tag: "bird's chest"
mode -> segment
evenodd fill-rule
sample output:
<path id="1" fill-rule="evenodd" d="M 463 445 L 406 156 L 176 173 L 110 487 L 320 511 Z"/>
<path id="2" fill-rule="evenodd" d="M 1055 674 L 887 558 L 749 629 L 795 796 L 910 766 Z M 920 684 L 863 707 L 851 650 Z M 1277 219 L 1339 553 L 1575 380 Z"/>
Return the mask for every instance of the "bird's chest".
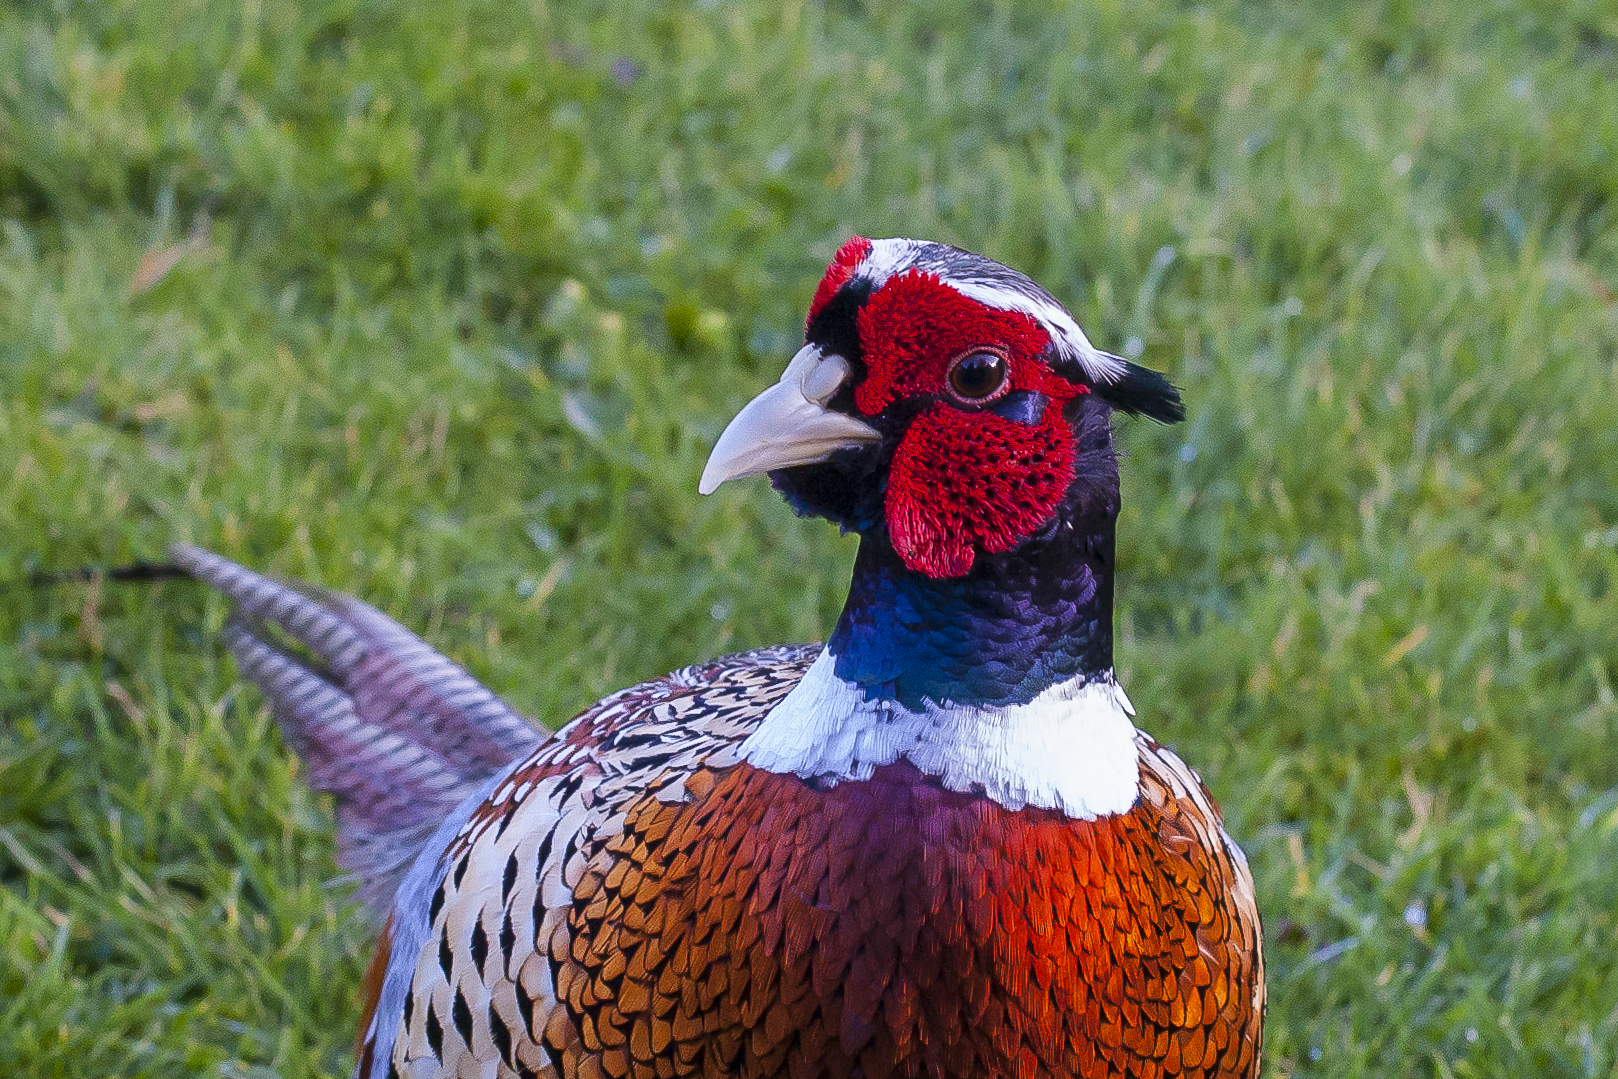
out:
<path id="1" fill-rule="evenodd" d="M 649 801 L 631 813 L 575 894 L 563 997 L 571 1012 L 587 1014 L 598 1043 L 684 1074 L 752 1076 L 795 1075 L 1068 1076 L 1140 1073 L 1140 1066 L 1219 1075 L 1206 1020 L 1238 996 L 1219 947 L 1230 917 L 1195 839 L 1176 836 L 1150 804 L 1114 817 L 1079 822 L 1042 809 L 1010 811 L 982 798 L 943 790 L 903 763 L 880 769 L 872 779 L 822 789 L 744 765 L 704 778 L 691 802 L 674 806 Z"/>

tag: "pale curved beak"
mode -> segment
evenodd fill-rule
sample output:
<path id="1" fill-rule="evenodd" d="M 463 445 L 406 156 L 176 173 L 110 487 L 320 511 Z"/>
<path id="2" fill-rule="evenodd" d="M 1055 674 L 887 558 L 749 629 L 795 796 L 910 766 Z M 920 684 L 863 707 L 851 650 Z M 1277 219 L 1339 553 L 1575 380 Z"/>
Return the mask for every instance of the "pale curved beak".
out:
<path id="1" fill-rule="evenodd" d="M 778 383 L 761 392 L 734 417 L 716 442 L 699 481 L 699 493 L 710 494 L 726 480 L 761 474 L 776 469 L 821 462 L 842 449 L 881 440 L 879 432 L 863 422 L 825 407 L 851 373 L 843 356 L 822 354 L 817 345 L 805 345 L 792 359 Z"/>

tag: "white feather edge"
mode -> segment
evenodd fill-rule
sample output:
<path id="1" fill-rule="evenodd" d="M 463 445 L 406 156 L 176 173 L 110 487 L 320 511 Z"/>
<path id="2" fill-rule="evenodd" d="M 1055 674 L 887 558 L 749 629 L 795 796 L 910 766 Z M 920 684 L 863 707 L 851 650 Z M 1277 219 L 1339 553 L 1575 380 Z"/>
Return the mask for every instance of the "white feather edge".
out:
<path id="1" fill-rule="evenodd" d="M 1033 806 L 1058 810 L 1075 819 L 1091 819 L 1128 812 L 1138 796 L 1140 768 L 1131 703 L 1110 675 L 1096 681 L 1077 678 L 1053 685 L 1025 704 L 987 707 L 929 703 L 924 711 L 913 711 L 885 698 L 868 698 L 863 688 L 836 675 L 834 655 L 824 649 L 801 680 L 740 746 L 740 758 L 765 771 L 833 781 L 856 781 L 870 778 L 876 768 L 904 759 L 952 791 L 978 792 L 1010 810 Z"/>

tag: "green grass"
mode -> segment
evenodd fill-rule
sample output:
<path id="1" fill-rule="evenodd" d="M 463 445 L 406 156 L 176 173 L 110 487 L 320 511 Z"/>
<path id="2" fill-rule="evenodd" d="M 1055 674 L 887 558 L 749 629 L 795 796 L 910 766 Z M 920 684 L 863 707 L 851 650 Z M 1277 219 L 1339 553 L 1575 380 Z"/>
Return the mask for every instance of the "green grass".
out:
<path id="1" fill-rule="evenodd" d="M 1135 349 L 1185 387 L 1191 420 L 1178 429 L 1126 424 L 1119 661 L 1145 727 L 1180 749 L 1218 794 L 1258 878 L 1271 974 L 1265 1070 L 1274 1076 L 1608 1076 L 1618 1059 L 1618 18 L 1607 3 L 1172 4 L 720 3 L 68 3 L 0 7 L 0 1073 L 19 1076 L 343 1073 L 368 937 L 334 880 L 328 807 L 305 791 L 262 706 L 219 649 L 220 604 L 187 585 L 17 587 L 29 572 L 157 557 L 176 538 L 360 595 L 414 626 L 529 713 L 553 725 L 606 691 L 716 652 L 823 634 L 839 606 L 852 547 L 820 523 L 795 520 L 761 482 L 695 495 L 704 453 L 734 408 L 780 371 L 824 260 L 849 233 L 946 238 L 1020 266 L 1065 298 L 1102 347 Z M 152 259 L 185 253 L 156 281 Z"/>

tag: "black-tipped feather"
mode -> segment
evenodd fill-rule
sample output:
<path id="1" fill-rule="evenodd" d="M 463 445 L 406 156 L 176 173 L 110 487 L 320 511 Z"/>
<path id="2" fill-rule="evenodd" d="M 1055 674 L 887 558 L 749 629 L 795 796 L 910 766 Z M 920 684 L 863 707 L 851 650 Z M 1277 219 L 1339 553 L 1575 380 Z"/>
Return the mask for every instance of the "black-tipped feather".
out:
<path id="1" fill-rule="evenodd" d="M 197 547 L 177 546 L 169 552 L 176 565 L 225 595 L 235 607 L 224 635 L 244 674 L 264 692 L 289 744 L 310 766 L 310 786 L 336 797 L 340 863 L 358 875 L 363 899 L 379 914 L 386 913 L 398 883 L 423 844 L 450 811 L 496 771 L 537 747 L 543 734 L 464 671 L 393 620 L 354 598 L 279 583 Z M 310 651 L 312 663 L 273 643 L 276 631 Z"/>
<path id="2" fill-rule="evenodd" d="M 1093 384 L 1093 391 L 1117 410 L 1136 415 L 1142 415 L 1166 424 L 1178 423 L 1185 419 L 1186 412 L 1178 389 L 1161 373 L 1107 353 L 1108 357 L 1124 365 L 1126 373 L 1116 381 Z"/>

